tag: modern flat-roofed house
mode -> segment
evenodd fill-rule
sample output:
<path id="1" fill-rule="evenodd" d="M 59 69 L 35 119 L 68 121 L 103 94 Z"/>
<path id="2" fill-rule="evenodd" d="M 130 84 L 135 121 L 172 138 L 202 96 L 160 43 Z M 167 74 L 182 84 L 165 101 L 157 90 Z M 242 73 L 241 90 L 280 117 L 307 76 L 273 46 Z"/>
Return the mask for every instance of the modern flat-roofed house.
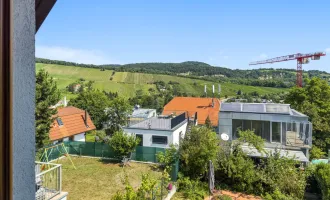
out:
<path id="1" fill-rule="evenodd" d="M 123 127 L 124 133 L 134 134 L 141 139 L 140 146 L 155 147 L 167 148 L 172 144 L 178 145 L 180 143 L 180 139 L 183 138 L 186 132 L 188 122 L 186 118 L 186 113 L 181 113 L 180 115 L 174 116 L 170 115 L 166 116 L 162 116 L 152 117 L 138 123 L 132 123 L 134 124 L 129 123 L 129 126 Z"/>
<path id="2" fill-rule="evenodd" d="M 238 138 L 238 130 L 254 130 L 255 134 L 261 136 L 265 141 L 265 150 L 272 153 L 277 147 L 282 155 L 286 155 L 302 162 L 308 163 L 309 153 L 312 143 L 312 124 L 308 120 L 309 117 L 293 109 L 287 104 L 249 103 L 221 103 L 221 109 L 219 113 L 219 134 L 225 133 L 229 135 L 229 140 L 234 140 Z M 258 157 L 262 156 L 259 152 L 246 146 L 243 146 L 243 150 L 253 157 Z"/>
<path id="3" fill-rule="evenodd" d="M 87 112 L 78 108 L 71 106 L 67 107 L 59 108 L 59 109 L 51 128 L 49 136 L 51 141 L 54 143 L 57 143 L 63 141 L 85 141 L 85 133 L 88 131 L 95 130 L 96 128 Z"/>
<path id="4" fill-rule="evenodd" d="M 138 123 L 145 120 L 150 118 L 155 117 L 157 116 L 156 109 L 140 108 L 140 106 L 139 105 L 135 105 L 133 111 L 131 115 L 129 115 L 129 120 L 130 124 L 133 124 Z"/>

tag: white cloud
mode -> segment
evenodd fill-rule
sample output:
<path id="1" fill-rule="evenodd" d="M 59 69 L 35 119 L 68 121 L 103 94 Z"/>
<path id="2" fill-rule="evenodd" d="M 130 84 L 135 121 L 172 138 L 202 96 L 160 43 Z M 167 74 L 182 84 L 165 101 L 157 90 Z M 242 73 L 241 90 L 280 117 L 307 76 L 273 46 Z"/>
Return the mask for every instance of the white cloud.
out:
<path id="1" fill-rule="evenodd" d="M 56 46 L 36 46 L 36 57 L 57 60 L 61 60 L 65 61 L 81 63 L 88 64 L 120 64 L 119 62 L 108 58 L 105 54 L 100 51 L 96 50 L 75 49 L 73 48 L 64 47 Z"/>
<path id="2" fill-rule="evenodd" d="M 328 53 L 330 53 L 330 48 L 326 48 L 325 51 Z"/>
<path id="3" fill-rule="evenodd" d="M 264 53 L 260 54 L 259 57 L 260 59 L 264 59 L 268 58 L 268 55 Z"/>

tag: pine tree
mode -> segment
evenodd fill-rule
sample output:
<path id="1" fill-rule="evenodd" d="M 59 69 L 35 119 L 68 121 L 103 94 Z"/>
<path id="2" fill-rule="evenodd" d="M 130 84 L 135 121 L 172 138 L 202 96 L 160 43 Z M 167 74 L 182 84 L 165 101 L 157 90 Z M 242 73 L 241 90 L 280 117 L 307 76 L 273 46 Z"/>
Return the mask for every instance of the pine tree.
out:
<path id="1" fill-rule="evenodd" d="M 38 149 L 49 143 L 49 132 L 53 121 L 52 116 L 57 114 L 57 110 L 49 108 L 60 100 L 60 94 L 57 88 L 55 81 L 49 75 L 46 71 L 40 70 L 36 76 L 36 94 L 35 98 L 36 102 L 35 116 L 36 124 L 36 148 Z"/>

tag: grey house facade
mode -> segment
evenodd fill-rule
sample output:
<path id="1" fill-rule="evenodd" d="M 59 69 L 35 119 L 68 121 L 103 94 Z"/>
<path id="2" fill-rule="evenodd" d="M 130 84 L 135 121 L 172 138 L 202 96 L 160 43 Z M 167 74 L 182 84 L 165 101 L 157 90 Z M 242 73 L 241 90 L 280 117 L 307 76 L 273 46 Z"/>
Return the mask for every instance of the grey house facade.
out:
<path id="1" fill-rule="evenodd" d="M 219 114 L 219 134 L 225 133 L 229 135 L 229 140 L 234 140 L 238 138 L 238 130 L 254 130 L 255 134 L 260 135 L 265 141 L 265 150 L 272 153 L 276 147 L 282 154 L 286 155 L 302 162 L 308 162 L 309 154 L 309 150 L 312 144 L 312 125 L 308 120 L 309 117 L 295 110 L 290 108 L 290 105 L 286 104 L 250 103 L 222 103 Z M 258 157 L 263 156 L 254 149 L 247 147 L 243 147 L 243 150 L 248 152 L 250 156 Z"/>

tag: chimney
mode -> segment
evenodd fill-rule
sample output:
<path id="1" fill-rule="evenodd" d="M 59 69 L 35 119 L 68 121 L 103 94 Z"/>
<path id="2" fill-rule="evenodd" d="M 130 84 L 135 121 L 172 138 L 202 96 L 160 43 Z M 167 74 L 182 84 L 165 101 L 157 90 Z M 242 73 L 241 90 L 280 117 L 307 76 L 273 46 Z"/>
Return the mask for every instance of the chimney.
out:
<path id="1" fill-rule="evenodd" d="M 212 86 L 213 98 L 214 96 L 215 90 L 215 86 L 213 84 Z"/>
<path id="2" fill-rule="evenodd" d="M 84 122 L 86 127 L 88 127 L 87 120 L 87 111 L 85 110 Z"/>
<path id="3" fill-rule="evenodd" d="M 207 86 L 205 85 L 204 89 L 205 97 L 207 97 Z"/>
<path id="4" fill-rule="evenodd" d="M 65 108 L 67 105 L 67 103 L 66 96 L 64 96 L 63 104 Z"/>

